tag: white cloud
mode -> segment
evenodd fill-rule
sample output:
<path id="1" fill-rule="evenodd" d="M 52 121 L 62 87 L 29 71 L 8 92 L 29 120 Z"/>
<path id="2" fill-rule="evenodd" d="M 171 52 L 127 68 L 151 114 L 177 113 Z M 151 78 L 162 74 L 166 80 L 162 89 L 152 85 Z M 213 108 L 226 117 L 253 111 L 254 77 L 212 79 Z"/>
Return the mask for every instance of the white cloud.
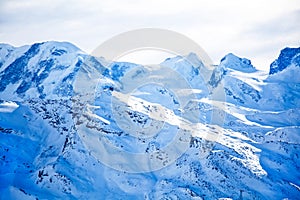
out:
<path id="1" fill-rule="evenodd" d="M 84 1 L 76 0 L 63 1 L 59 0 L 29 0 L 25 1 L 19 0 L 5 0 L 0 2 L 0 34 L 1 42 L 9 43 L 17 46 L 25 44 L 48 40 L 70 41 L 89 53 L 100 44 L 111 37 L 122 32 L 144 27 L 164 28 L 174 30 L 191 38 L 204 48 L 216 63 L 227 53 L 232 52 L 243 57 L 247 57 L 252 60 L 255 65 L 267 67 L 277 55 L 277 51 L 285 46 L 298 45 L 300 30 L 292 28 L 297 25 L 298 19 L 290 21 L 288 27 L 282 26 L 277 27 L 278 21 L 282 16 L 291 15 L 300 9 L 300 0 L 267 0 L 263 1 L 257 0 L 248 1 L 238 0 L 188 0 L 184 1 L 174 0 L 154 0 L 150 1 L 134 0 L 119 1 L 115 0 L 106 1 L 102 0 L 88 0 Z M 287 37 L 282 37 L 280 33 L 283 28 Z M 270 28 L 264 28 L 265 23 Z"/>

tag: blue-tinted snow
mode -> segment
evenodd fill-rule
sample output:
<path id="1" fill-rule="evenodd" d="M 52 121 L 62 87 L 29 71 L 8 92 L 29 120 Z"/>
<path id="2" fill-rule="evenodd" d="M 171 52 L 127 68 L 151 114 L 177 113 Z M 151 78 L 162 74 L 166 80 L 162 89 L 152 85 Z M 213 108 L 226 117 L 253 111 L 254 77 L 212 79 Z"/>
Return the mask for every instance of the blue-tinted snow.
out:
<path id="1" fill-rule="evenodd" d="M 0 44 L 0 195 L 0 199 L 162 199 L 219 199 L 223 198 L 238 199 L 242 193 L 242 199 L 295 199 L 300 196 L 299 185 L 300 151 L 300 110 L 300 79 L 295 74 L 299 74 L 299 48 L 287 48 L 281 51 L 279 58 L 271 64 L 270 76 L 264 78 L 252 65 L 250 60 L 227 54 L 215 70 L 210 72 L 194 54 L 188 55 L 189 59 L 180 56 L 163 61 L 163 65 L 177 71 L 189 84 L 195 90 L 181 91 L 187 95 L 191 91 L 196 91 L 197 101 L 189 102 L 185 110 L 192 114 L 195 109 L 200 109 L 198 116 L 199 127 L 198 133 L 191 139 L 189 149 L 172 164 L 158 171 L 134 174 L 113 169 L 104 165 L 96 159 L 84 144 L 76 129 L 75 122 L 82 126 L 82 116 L 91 118 L 84 127 L 95 130 L 117 147 L 127 151 L 138 152 L 156 152 L 170 140 L 177 127 L 169 124 L 153 138 L 142 138 L 134 137 L 120 128 L 112 111 L 111 102 L 112 95 L 121 90 L 122 77 L 131 70 L 139 66 L 131 63 L 114 63 L 108 66 L 101 64 L 102 60 L 86 55 L 71 43 L 47 42 L 16 48 L 5 44 Z M 100 78 L 94 94 L 95 103 L 88 108 L 97 114 L 99 118 L 93 118 L 80 103 L 80 99 L 70 98 L 74 93 L 74 79 L 79 71 L 90 69 L 99 70 Z M 185 117 L 185 113 L 178 106 L 178 100 L 174 94 L 166 91 L 160 86 L 151 89 L 146 85 L 133 93 L 135 97 L 161 104 L 179 116 Z M 223 133 L 219 140 L 212 142 L 201 138 L 202 129 L 208 131 L 217 130 Z M 148 124 L 149 118 L 141 113 L 133 111 L 129 114 L 138 126 Z M 213 113 L 226 114 L 223 126 L 209 125 Z M 225 90 L 226 101 L 217 98 L 212 101 L 209 94 L 219 90 Z M 152 91 L 157 96 L 151 96 Z"/>

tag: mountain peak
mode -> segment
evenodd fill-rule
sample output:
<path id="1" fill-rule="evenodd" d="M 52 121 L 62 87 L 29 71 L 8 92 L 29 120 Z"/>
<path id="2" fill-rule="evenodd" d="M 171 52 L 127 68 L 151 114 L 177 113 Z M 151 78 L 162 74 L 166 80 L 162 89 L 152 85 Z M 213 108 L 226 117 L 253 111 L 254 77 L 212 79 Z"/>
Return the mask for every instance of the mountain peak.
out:
<path id="1" fill-rule="evenodd" d="M 76 52 L 81 51 L 80 49 L 71 43 L 69 42 L 48 41 L 47 41 L 45 42 L 40 42 L 29 45 L 24 45 L 20 47 L 16 47 L 9 44 L 4 43 L 0 43 L 0 52 L 7 51 L 11 51 L 17 48 L 20 49 L 24 49 L 34 47 L 42 47 L 42 49 L 49 49 L 54 51 L 56 49 L 63 49 L 67 52 L 71 53 L 72 52 Z"/>
<path id="2" fill-rule="evenodd" d="M 296 48 L 293 48 L 287 47 L 282 50 L 281 51 L 279 56 L 270 66 L 270 70 L 269 74 L 271 75 L 279 72 L 283 70 L 292 64 L 299 65 L 300 61 L 300 47 Z"/>
<path id="3" fill-rule="evenodd" d="M 64 42 L 52 41 L 48 41 L 43 43 L 41 43 L 49 47 L 62 47 L 66 49 L 67 49 L 72 52 L 73 51 L 81 51 L 78 47 L 73 44 L 72 43 L 63 41 Z"/>
<path id="4" fill-rule="evenodd" d="M 37 96 L 44 99 L 48 94 L 50 99 L 55 97 L 53 96 L 64 96 L 71 91 L 71 81 L 72 77 L 81 64 L 81 55 L 82 51 L 73 44 L 66 42 L 58 42 L 50 41 L 48 42 L 36 43 L 31 45 L 27 45 L 16 48 L 12 46 L 4 44 L 0 45 L 0 98 L 5 98 L 9 96 L 14 96 L 15 99 L 27 97 Z"/>
<path id="5" fill-rule="evenodd" d="M 228 68 L 239 71 L 244 72 L 248 72 L 246 73 L 258 71 L 252 65 L 250 60 L 245 58 L 241 58 L 237 56 L 232 53 L 230 53 L 221 59 L 221 61 L 220 65 L 222 65 Z"/>

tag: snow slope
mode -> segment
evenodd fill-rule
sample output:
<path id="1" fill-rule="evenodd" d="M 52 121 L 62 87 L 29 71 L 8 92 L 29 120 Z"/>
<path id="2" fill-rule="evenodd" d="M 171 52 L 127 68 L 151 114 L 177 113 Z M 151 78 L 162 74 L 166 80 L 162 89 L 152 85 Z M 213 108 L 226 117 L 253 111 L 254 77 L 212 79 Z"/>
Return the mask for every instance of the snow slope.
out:
<path id="1" fill-rule="evenodd" d="M 6 44 L 0 44 L 0 199 L 223 199 L 297 199 L 300 195 L 300 160 L 299 155 L 300 143 L 300 79 L 294 74 L 300 74 L 299 49 L 287 48 L 282 51 L 278 59 L 271 64 L 269 76 L 255 69 L 249 60 L 228 53 L 212 71 L 205 67 L 195 54 L 170 58 L 159 65 L 151 68 L 131 63 L 114 62 L 109 65 L 102 59 L 89 56 L 73 45 L 65 42 L 46 42 L 16 48 Z"/>

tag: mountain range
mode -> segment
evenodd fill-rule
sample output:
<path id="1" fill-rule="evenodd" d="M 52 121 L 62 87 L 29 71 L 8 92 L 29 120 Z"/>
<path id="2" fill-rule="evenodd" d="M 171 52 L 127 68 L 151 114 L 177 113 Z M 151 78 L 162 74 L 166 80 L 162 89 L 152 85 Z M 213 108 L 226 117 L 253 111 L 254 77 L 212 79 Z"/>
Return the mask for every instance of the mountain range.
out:
<path id="1" fill-rule="evenodd" d="M 212 67 L 205 66 L 195 53 L 166 59 L 158 65 L 149 67 L 134 63 L 105 61 L 105 58 L 91 56 L 70 43 L 52 41 L 17 47 L 6 44 L 0 44 L 0 199 L 299 199 L 300 193 L 300 48 L 284 48 L 275 61 L 271 63 L 269 73 L 257 70 L 248 59 L 229 54 L 222 58 L 219 64 Z"/>

